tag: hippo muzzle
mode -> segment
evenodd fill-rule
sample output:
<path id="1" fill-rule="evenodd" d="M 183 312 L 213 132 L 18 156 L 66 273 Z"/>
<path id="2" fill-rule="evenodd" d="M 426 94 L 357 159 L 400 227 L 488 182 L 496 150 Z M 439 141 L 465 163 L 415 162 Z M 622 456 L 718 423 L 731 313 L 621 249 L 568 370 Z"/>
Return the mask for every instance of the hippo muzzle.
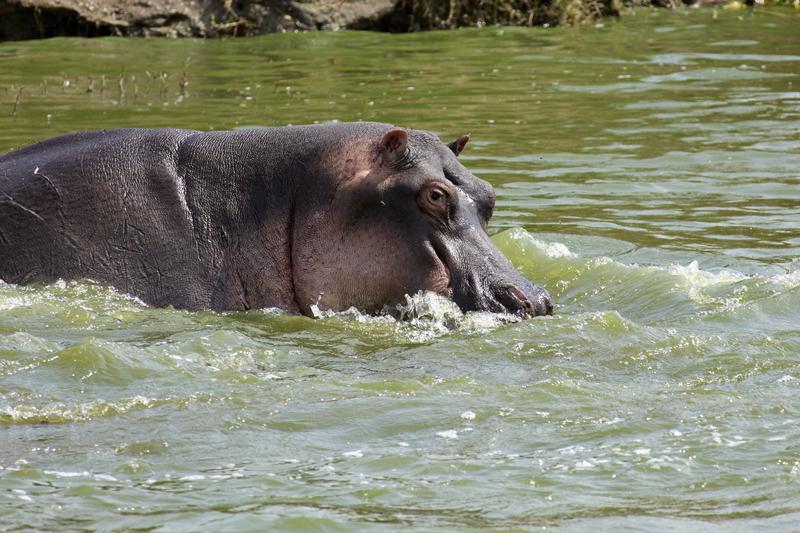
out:
<path id="1" fill-rule="evenodd" d="M 511 314 L 526 318 L 553 314 L 553 303 L 548 291 L 532 283 L 521 274 L 490 240 L 484 231 L 473 229 L 458 234 L 449 239 L 438 239 L 433 247 L 442 262 L 446 265 L 450 278 L 449 290 L 450 295 L 463 311 L 485 311 Z"/>
<path id="2" fill-rule="evenodd" d="M 506 286 L 496 291 L 496 299 L 504 308 L 506 313 L 518 315 L 524 317 L 531 317 L 548 315 L 552 315 L 553 311 L 553 304 L 548 292 L 544 289 L 533 284 L 523 278 L 522 282 L 517 286 Z"/>

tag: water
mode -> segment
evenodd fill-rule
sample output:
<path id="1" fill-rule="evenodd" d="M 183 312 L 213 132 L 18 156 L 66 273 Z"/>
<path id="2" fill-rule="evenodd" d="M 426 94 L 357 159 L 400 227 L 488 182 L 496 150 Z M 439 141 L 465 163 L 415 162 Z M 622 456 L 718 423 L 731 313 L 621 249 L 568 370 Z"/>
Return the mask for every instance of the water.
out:
<path id="1" fill-rule="evenodd" d="M 226 314 L 153 309 L 89 282 L 0 288 L 0 519 L 3 529 L 95 529 L 341 531 L 522 531 L 544 527 L 611 530 L 768 529 L 783 531 L 800 524 L 800 202 L 800 50 L 798 12 L 771 8 L 767 11 L 640 11 L 596 27 L 564 29 L 484 29 L 396 36 L 361 33 L 275 35 L 241 41 L 69 39 L 0 44 L 0 151 L 73 130 L 128 126 L 175 126 L 204 129 L 325 121 L 378 120 L 432 130 L 448 139 L 471 131 L 464 164 L 497 187 L 498 207 L 491 227 L 497 244 L 525 274 L 549 288 L 557 303 L 556 316 L 519 322 L 490 314 L 462 314 L 446 301 L 416 295 L 403 309 L 404 320 L 343 313 L 315 320 L 267 311 Z"/>

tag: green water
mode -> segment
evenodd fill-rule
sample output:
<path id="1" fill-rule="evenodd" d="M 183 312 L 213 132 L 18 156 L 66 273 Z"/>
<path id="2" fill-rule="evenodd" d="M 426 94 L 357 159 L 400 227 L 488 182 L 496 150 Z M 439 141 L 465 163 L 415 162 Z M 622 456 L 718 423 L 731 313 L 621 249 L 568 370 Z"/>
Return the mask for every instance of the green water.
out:
<path id="1" fill-rule="evenodd" d="M 463 163 L 497 188 L 499 202 L 491 228 L 498 245 L 526 275 L 548 288 L 557 303 L 556 316 L 512 323 L 486 313 L 463 316 L 447 302 L 420 295 L 408 305 L 408 321 L 346 313 L 315 320 L 260 311 L 224 314 L 152 309 L 88 282 L 18 288 L 0 283 L 0 529 L 205 531 L 212 530 L 341 531 L 525 531 L 544 527 L 577 530 L 788 530 L 800 524 L 800 185 L 800 12 L 774 9 L 763 11 L 640 11 L 597 27 L 562 29 L 483 29 L 408 35 L 353 33 L 288 34 L 226 41 L 67 39 L 0 44 L 0 152 L 67 131 L 128 126 L 173 126 L 204 129 L 326 121 L 378 120 L 431 130 L 447 138 L 472 132 Z"/>

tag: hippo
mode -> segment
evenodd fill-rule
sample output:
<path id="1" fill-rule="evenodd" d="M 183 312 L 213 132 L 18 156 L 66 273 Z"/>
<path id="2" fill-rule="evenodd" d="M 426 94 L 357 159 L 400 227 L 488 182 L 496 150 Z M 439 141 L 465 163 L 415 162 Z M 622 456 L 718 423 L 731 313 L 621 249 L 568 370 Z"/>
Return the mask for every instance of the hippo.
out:
<path id="1" fill-rule="evenodd" d="M 204 132 L 179 129 L 121 129 L 75 133 L 50 139 L 0 156 L 0 279 L 17 285 L 38 281 L 89 279 L 131 295 L 152 306 L 196 310 L 239 310 L 274 308 L 314 317 L 315 310 L 344 310 L 352 307 L 375 314 L 422 290 L 450 297 L 464 312 L 475 310 L 513 314 L 525 317 L 552 314 L 553 305 L 547 291 L 524 278 L 491 242 L 486 229 L 496 201 L 492 186 L 472 174 L 456 159 L 469 141 L 466 135 L 446 145 L 432 133 L 385 124 L 361 122 Z"/>

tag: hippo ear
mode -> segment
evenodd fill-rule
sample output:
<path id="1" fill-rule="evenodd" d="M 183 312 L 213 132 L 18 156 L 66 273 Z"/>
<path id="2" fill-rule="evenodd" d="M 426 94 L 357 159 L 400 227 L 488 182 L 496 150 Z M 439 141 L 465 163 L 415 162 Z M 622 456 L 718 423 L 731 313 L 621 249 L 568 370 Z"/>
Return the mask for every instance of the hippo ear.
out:
<path id="1" fill-rule="evenodd" d="M 470 137 L 469 134 L 466 134 L 453 141 L 448 144 L 448 146 L 455 155 L 457 156 L 462 152 Z"/>
<path id="2" fill-rule="evenodd" d="M 402 159 L 406 154 L 408 147 L 408 135 L 405 130 L 398 128 L 393 128 L 384 134 L 380 142 L 380 148 L 384 162 L 389 163 L 394 163 Z"/>

